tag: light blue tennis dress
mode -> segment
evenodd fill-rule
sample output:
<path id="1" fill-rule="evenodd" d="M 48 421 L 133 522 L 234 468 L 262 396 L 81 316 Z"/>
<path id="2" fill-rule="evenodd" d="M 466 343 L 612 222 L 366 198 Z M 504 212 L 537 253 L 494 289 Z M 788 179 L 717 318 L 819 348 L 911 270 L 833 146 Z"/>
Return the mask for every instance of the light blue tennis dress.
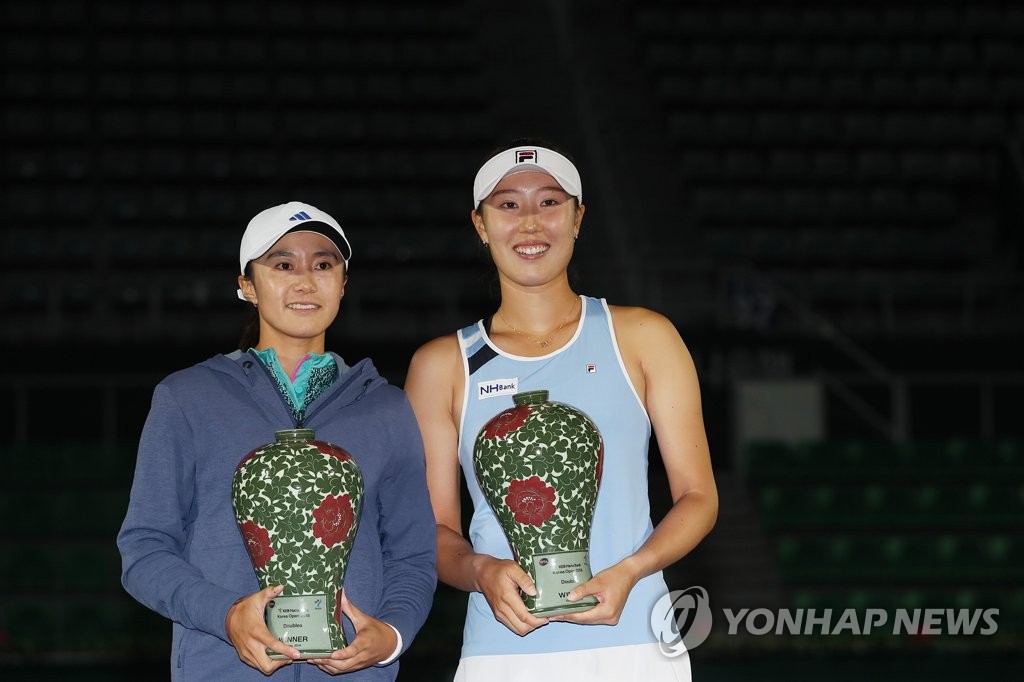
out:
<path id="1" fill-rule="evenodd" d="M 489 341 L 483 320 L 459 331 L 466 381 L 458 453 L 474 506 L 469 535 L 475 551 L 501 558 L 512 558 L 511 549 L 476 481 L 472 463 L 472 448 L 482 426 L 499 412 L 513 406 L 513 393 L 547 389 L 550 400 L 566 403 L 586 413 L 598 427 L 604 440 L 603 472 L 591 535 L 590 562 L 594 575 L 635 552 L 653 532 L 648 497 L 648 446 L 651 429 L 650 419 L 628 377 L 614 335 L 610 313 L 605 300 L 581 296 L 585 310 L 570 342 L 552 353 L 539 357 L 519 357 L 502 351 Z M 547 653 L 657 643 L 650 625 L 651 608 L 668 591 L 661 571 L 639 581 L 632 591 L 616 626 L 553 622 L 521 637 L 496 620 L 482 593 L 470 593 L 461 657 Z"/>

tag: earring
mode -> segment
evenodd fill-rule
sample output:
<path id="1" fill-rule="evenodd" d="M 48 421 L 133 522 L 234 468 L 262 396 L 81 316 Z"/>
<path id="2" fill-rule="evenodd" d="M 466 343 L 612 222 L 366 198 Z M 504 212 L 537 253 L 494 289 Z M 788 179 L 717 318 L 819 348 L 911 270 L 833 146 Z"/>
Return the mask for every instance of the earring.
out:
<path id="1" fill-rule="evenodd" d="M 485 246 L 485 248 L 489 246 L 489 242 L 487 241 L 482 241 L 481 243 L 484 248 Z"/>

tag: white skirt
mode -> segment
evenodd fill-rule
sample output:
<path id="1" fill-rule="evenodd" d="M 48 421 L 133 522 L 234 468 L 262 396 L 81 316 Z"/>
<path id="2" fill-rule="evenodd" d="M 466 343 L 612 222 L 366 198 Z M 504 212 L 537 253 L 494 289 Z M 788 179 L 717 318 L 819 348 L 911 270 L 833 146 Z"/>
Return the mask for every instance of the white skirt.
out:
<path id="1" fill-rule="evenodd" d="M 642 644 L 617 647 L 536 654 L 498 655 L 475 656 L 461 659 L 453 682 L 536 682 L 540 680 L 557 680 L 561 682 L 591 682 L 597 680 L 606 680 L 618 682 L 691 682 L 691 673 L 688 652 L 671 658 L 662 654 L 658 644 Z"/>

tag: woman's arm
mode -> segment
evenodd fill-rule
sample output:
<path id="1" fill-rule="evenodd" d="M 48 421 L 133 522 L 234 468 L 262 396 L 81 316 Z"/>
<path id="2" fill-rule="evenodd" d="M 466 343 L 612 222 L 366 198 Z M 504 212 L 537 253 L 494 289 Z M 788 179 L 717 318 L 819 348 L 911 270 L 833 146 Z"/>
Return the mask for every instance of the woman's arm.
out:
<path id="1" fill-rule="evenodd" d="M 266 647 L 295 658 L 299 651 L 272 637 L 262 620 L 262 609 L 270 597 L 271 589 L 248 595 L 239 594 L 212 582 L 184 558 L 189 510 L 194 507 L 195 457 L 191 443 L 191 427 L 170 388 L 162 383 L 154 392 L 152 405 L 141 436 L 128 511 L 117 538 L 122 558 L 122 582 L 126 590 L 142 604 L 185 627 L 206 632 L 234 645 L 243 661 L 267 674 L 290 661 L 272 661 L 265 654 Z"/>
<path id="2" fill-rule="evenodd" d="M 589 594 L 596 595 L 602 603 L 590 611 L 564 616 L 564 620 L 583 623 L 616 623 L 631 588 L 641 579 L 667 567 L 689 553 L 711 530 L 717 517 L 718 501 L 703 420 L 699 385 L 694 364 L 688 350 L 671 322 L 662 316 L 645 308 L 612 308 L 616 336 L 627 371 L 649 415 L 668 478 L 673 505 L 648 539 L 635 553 L 573 590 L 570 599 L 577 599 Z"/>
<path id="3" fill-rule="evenodd" d="M 462 534 L 458 448 L 458 426 L 460 417 L 463 369 L 457 336 L 451 335 L 427 343 L 416 352 L 409 367 L 405 388 L 418 421 L 425 449 L 427 483 L 436 522 L 438 556 L 437 563 L 438 576 L 445 583 L 468 592 L 478 591 L 483 593 L 498 620 L 521 636 L 548 621 L 531 615 L 519 595 L 519 588 L 534 595 L 535 589 L 531 578 L 513 561 L 476 553 Z"/>

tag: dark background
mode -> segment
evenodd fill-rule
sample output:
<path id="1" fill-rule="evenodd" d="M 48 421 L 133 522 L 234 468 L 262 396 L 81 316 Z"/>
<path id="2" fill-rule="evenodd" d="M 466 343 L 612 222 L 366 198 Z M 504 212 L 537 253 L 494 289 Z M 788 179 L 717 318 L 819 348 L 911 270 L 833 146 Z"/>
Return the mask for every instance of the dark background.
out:
<path id="1" fill-rule="evenodd" d="M 719 526 L 696 551 L 666 572 L 671 589 L 702 585 L 709 591 L 717 625 L 691 657 L 697 679 L 963 679 L 994 679 L 1020 667 L 1024 622 L 1024 486 L 1022 249 L 1024 93 L 1024 6 L 1011 0 L 952 2 L 787 0 L 485 3 L 460 0 L 141 2 L 126 0 L 9 0 L 0 7 L 2 59 L 0 342 L 4 351 L 0 510 L 0 669 L 5 679 L 160 679 L 166 676 L 170 626 L 123 594 L 114 537 L 125 509 L 137 440 L 154 384 L 169 372 L 234 348 L 246 313 L 234 294 L 238 241 L 249 217 L 267 206 L 297 198 L 338 217 L 354 246 L 350 283 L 328 345 L 351 361 L 369 355 L 397 386 L 415 347 L 493 311 L 497 285 L 468 222 L 473 174 L 492 147 L 522 135 L 545 135 L 573 152 L 583 175 L 588 211 L 574 264 L 579 291 L 657 310 L 673 319 L 697 361 L 721 503 Z M 1000 608 L 999 631 L 991 636 L 728 636 L 720 608 L 775 608 L 958 608 Z M 744 386 L 815 385 L 823 397 L 823 433 L 811 440 L 782 430 L 771 441 L 741 437 L 739 399 Z M 429 623 L 403 659 L 401 680 L 449 680 L 459 653 L 463 596 L 441 586 Z M 654 443 L 650 484 L 656 517 L 669 503 Z"/>

